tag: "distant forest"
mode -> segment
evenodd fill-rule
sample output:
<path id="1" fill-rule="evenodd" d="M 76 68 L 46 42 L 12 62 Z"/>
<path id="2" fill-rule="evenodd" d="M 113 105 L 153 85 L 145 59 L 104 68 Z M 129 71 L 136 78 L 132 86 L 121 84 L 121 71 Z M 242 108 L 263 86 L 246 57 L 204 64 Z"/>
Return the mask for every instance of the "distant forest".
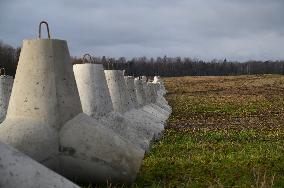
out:
<path id="1" fill-rule="evenodd" d="M 212 76 L 235 75 L 258 74 L 284 74 L 284 61 L 250 61 L 241 63 L 239 62 L 231 62 L 226 60 L 219 60 L 205 61 L 197 59 L 174 57 L 166 57 L 168 56 L 153 58 L 140 57 L 127 60 L 123 57 L 117 59 L 105 57 L 94 57 L 92 64 L 93 63 L 102 63 L 106 69 L 124 69 L 127 75 L 140 76 L 144 75 L 149 76 L 159 75 L 164 77 L 177 76 Z M 14 48 L 0 41 L 0 68 L 5 68 L 7 76 L 8 75 L 14 76 L 16 71 L 18 61 L 21 49 L 19 48 Z M 85 63 L 80 58 L 72 57 L 71 59 L 73 64 Z"/>

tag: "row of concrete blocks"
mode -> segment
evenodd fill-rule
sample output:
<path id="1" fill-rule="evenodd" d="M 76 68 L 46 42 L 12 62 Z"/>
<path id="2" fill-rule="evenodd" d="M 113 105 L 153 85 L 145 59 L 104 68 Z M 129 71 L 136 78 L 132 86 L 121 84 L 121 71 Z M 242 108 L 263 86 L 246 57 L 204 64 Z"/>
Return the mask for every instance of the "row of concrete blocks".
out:
<path id="1" fill-rule="evenodd" d="M 147 82 L 144 77 L 140 79 L 128 76 L 124 77 L 122 70 L 104 70 L 102 64 L 82 64 L 71 66 L 70 57 L 66 41 L 53 39 L 35 39 L 33 40 L 24 40 L 14 81 L 7 76 L 1 76 L 0 90 L 2 107 L 1 116 L 6 117 L 0 126 L 0 187 L 66 187 L 77 186 L 61 176 L 77 182 L 92 183 L 110 182 L 129 183 L 134 181 L 141 165 L 145 152 L 149 151 L 152 142 L 160 138 L 163 132 L 165 123 L 171 113 L 171 109 L 164 97 L 166 91 L 161 81 L 156 76 L 153 82 Z M 9 101 L 9 93 L 12 89 L 11 95 Z M 7 115 L 6 109 L 8 105 Z"/>

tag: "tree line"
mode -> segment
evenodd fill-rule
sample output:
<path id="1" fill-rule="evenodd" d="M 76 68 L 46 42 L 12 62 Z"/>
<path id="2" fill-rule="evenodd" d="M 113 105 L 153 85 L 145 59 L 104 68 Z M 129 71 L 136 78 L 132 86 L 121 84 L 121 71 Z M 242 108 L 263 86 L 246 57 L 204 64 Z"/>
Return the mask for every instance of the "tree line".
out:
<path id="1" fill-rule="evenodd" d="M 125 57 L 117 58 L 104 57 L 95 57 L 90 61 L 93 63 L 99 63 L 103 64 L 105 69 L 118 69 L 125 70 L 126 75 L 140 76 L 144 75 L 151 76 L 159 75 L 164 77 L 177 76 L 220 76 L 237 75 L 260 74 L 284 74 L 284 61 L 249 61 L 241 63 L 239 62 L 231 62 L 226 60 L 219 60 L 205 61 L 198 59 L 175 57 L 166 57 L 168 56 L 153 58 L 139 57 L 128 60 Z M 5 68 L 6 74 L 14 76 L 16 71 L 18 61 L 21 49 L 19 48 L 14 48 L 0 41 L 0 68 Z M 74 64 L 86 63 L 81 58 L 71 57 L 71 63 Z"/>
<path id="2" fill-rule="evenodd" d="M 102 63 L 105 69 L 118 69 L 125 70 L 126 75 L 140 76 L 144 75 L 148 76 L 152 76 L 159 75 L 164 77 L 191 76 L 225 76 L 234 75 L 267 74 L 284 74 L 284 61 L 249 61 L 241 63 L 239 62 L 230 62 L 226 60 L 219 60 L 205 61 L 197 59 L 186 58 L 176 57 L 166 57 L 168 56 L 154 58 L 140 57 L 127 60 L 123 57 L 117 59 L 113 58 L 107 58 L 105 56 L 101 57 L 96 57 L 93 59 L 93 63 Z M 74 64 L 83 63 L 82 59 L 75 58 L 73 61 Z"/>
<path id="3" fill-rule="evenodd" d="M 14 48 L 11 46 L 6 44 L 1 41 L 0 42 L 0 68 L 5 68 L 5 71 L 7 75 L 9 75 L 14 76 L 16 71 L 18 61 L 20 53 L 20 48 Z"/>

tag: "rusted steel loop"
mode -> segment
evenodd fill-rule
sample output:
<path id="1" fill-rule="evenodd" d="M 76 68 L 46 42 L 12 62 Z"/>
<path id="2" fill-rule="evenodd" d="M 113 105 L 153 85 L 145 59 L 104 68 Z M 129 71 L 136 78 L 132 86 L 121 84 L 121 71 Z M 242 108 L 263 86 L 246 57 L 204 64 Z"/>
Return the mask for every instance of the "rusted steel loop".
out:
<path id="1" fill-rule="evenodd" d="M 45 24 L 47 29 L 48 37 L 50 40 L 50 33 L 48 23 L 45 21 L 41 21 L 39 25 L 39 38 L 41 38 L 41 25 L 44 24 Z"/>
<path id="2" fill-rule="evenodd" d="M 93 57 L 89 54 L 87 53 L 83 55 L 82 62 L 85 63 L 93 63 L 94 61 Z M 89 59 L 90 60 L 87 59 L 88 57 Z"/>

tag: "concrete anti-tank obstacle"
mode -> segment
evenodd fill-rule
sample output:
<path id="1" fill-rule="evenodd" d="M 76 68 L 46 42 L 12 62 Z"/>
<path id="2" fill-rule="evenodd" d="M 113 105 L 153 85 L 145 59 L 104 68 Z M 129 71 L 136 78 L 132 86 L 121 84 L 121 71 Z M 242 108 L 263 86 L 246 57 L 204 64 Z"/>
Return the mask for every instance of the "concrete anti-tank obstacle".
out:
<path id="1" fill-rule="evenodd" d="M 143 109 L 149 113 L 150 113 L 159 118 L 162 119 L 163 122 L 167 122 L 166 121 L 168 117 L 168 115 L 161 110 L 158 106 L 152 103 L 151 98 L 152 98 L 150 88 L 148 85 L 148 82 L 144 81 L 146 79 L 142 80 L 143 87 L 142 87 L 146 96 L 145 106 L 143 106 Z"/>
<path id="2" fill-rule="evenodd" d="M 130 76 L 124 76 L 126 87 L 127 88 L 127 92 L 129 95 L 131 101 L 130 106 L 131 104 L 131 108 L 138 108 L 139 106 L 136 95 L 134 83 L 134 77 Z"/>
<path id="3" fill-rule="evenodd" d="M 50 34 L 48 39 L 44 39 L 24 40 L 9 105 L 6 119 L 0 126 L 0 140 L 11 145 L 36 160 L 70 178 L 87 182 L 105 181 L 114 179 L 123 182 L 133 181 L 138 171 L 142 159 L 144 155 L 144 151 L 138 149 L 132 144 L 119 137 L 112 131 L 102 126 L 94 119 L 83 113 L 70 59 L 67 42 L 62 40 L 50 39 Z M 96 165 L 103 166 L 108 169 L 101 172 L 95 167 Z M 77 178 L 84 171 L 85 176 Z M 59 157 L 60 167 L 65 167 L 59 169 L 58 160 L 59 153 Z M 87 165 L 90 168 L 84 169 Z M 108 158 L 104 157 L 107 153 Z M 108 139 L 113 137 L 117 139 Z M 95 176 L 100 173 L 99 177 Z M 72 163 L 68 162 L 72 159 Z"/>
<path id="4" fill-rule="evenodd" d="M 143 88 L 142 80 L 138 79 L 140 78 L 135 78 L 134 82 L 136 94 L 138 103 L 140 108 L 146 112 L 150 114 L 158 120 L 159 122 L 164 123 L 165 121 L 165 117 L 160 115 L 152 108 L 148 106 L 146 106 L 146 96 L 145 92 Z"/>
<path id="5" fill-rule="evenodd" d="M 157 83 L 152 82 L 153 87 L 152 85 L 153 89 L 154 88 L 155 95 L 156 101 L 155 99 L 155 104 L 156 104 L 160 107 L 165 110 L 170 114 L 171 114 L 172 110 L 172 109 L 165 98 L 161 95 L 158 93 L 159 87 L 157 87 Z"/>
<path id="6" fill-rule="evenodd" d="M 122 70 L 105 70 L 104 72 L 105 74 L 107 83 L 111 98 L 114 107 L 114 111 L 120 113 L 125 117 L 125 111 L 130 110 L 129 105 L 131 101 L 129 95 L 126 90 L 126 87 Z M 147 127 L 147 125 L 143 125 L 140 121 L 136 119 L 131 117 L 131 119 L 127 118 L 131 123 L 131 124 L 139 133 L 139 135 L 144 137 L 150 142 L 154 139 L 155 135 L 155 132 L 159 132 L 153 127 Z"/>
<path id="7" fill-rule="evenodd" d="M 155 101 L 154 104 L 146 105 L 146 100 L 140 100 L 140 101 L 139 105 L 144 107 L 142 109 L 147 112 L 150 113 L 158 118 L 160 118 L 160 121 L 164 123 L 165 127 L 166 125 L 166 121 L 168 118 L 171 112 L 171 109 L 169 110 L 168 111 L 167 102 L 162 95 L 157 95 L 157 93 L 154 87 L 154 91 L 153 89 L 150 89 L 149 91 L 148 84 L 150 87 L 155 86 L 150 83 L 146 84 L 145 80 L 147 80 L 145 76 L 144 78 L 143 81 L 136 77 L 135 82 L 137 98 L 139 96 L 146 96 L 146 95 L 143 89 L 146 88 L 147 90 L 147 92 L 151 91 L 152 93 L 153 98 L 152 101 Z M 161 101 L 165 101 L 165 103 L 161 103 Z M 144 88 L 142 82 L 143 83 L 144 82 Z M 150 96 L 149 93 L 148 94 L 148 96 Z M 142 98 L 144 97 L 139 97 Z M 155 100 L 156 97 L 156 102 Z M 157 111 L 158 109 L 158 113 Z"/>
<path id="8" fill-rule="evenodd" d="M 155 76 L 153 82 L 154 83 L 155 83 L 158 88 L 157 87 L 158 94 L 161 94 L 162 96 L 166 94 L 167 92 L 164 86 L 164 84 L 161 78 L 159 77 L 161 76 Z"/>
<path id="9" fill-rule="evenodd" d="M 124 113 L 129 110 L 130 99 L 128 94 L 127 91 L 123 75 L 123 71 L 121 70 L 104 70 L 105 74 L 111 98 L 113 105 L 113 107 L 115 111 L 120 113 Z"/>
<path id="10" fill-rule="evenodd" d="M 159 109 L 162 113 L 164 113 L 168 115 L 170 114 L 170 112 L 163 108 L 166 105 L 164 104 L 157 103 L 157 100 L 158 96 L 155 90 L 155 84 L 151 82 L 148 82 L 147 85 L 148 85 L 151 98 L 151 102 L 155 104 Z"/>
<path id="11" fill-rule="evenodd" d="M 160 111 L 167 116 L 167 120 L 168 119 L 172 111 L 170 106 L 169 106 L 167 101 L 166 100 L 163 96 L 159 96 L 156 90 L 155 84 L 150 82 L 149 85 L 150 86 L 152 93 L 153 91 L 153 96 L 155 96 L 153 100 L 154 101 L 153 104 L 155 104 L 159 110 Z"/>
<path id="12" fill-rule="evenodd" d="M 114 108 L 114 110 L 121 113 L 131 121 L 135 127 L 141 134 L 142 135 L 150 140 L 154 139 L 160 135 L 163 128 L 159 125 L 148 120 L 144 118 L 142 119 L 139 113 L 135 110 L 132 111 L 131 106 L 131 101 L 129 95 L 127 92 L 126 86 L 124 78 L 123 71 L 119 70 L 105 70 L 105 73 L 109 90 L 113 104 L 116 104 L 116 108 Z"/>
<path id="13" fill-rule="evenodd" d="M 125 76 L 125 81 L 128 93 L 129 93 L 131 101 L 132 102 L 134 107 L 131 109 L 135 108 L 133 109 L 139 110 L 139 115 L 143 115 L 146 119 L 150 119 L 153 122 L 160 124 L 162 123 L 163 125 L 163 122 L 158 119 L 151 114 L 148 113 L 140 109 L 138 108 L 140 108 L 137 97 L 136 92 L 135 85 L 135 81 L 137 85 L 137 81 L 133 78 L 135 77 L 129 76 Z M 146 95 L 142 93 L 138 95 L 143 98 L 141 95 L 145 95 L 144 96 Z M 145 98 L 144 102 L 146 100 Z M 162 127 L 164 126 L 159 126 Z"/>
<path id="14" fill-rule="evenodd" d="M 145 103 L 145 105 L 147 100 L 145 94 L 141 93 L 137 94 L 135 87 L 135 81 L 137 86 L 140 83 L 137 83 L 139 79 L 134 80 L 134 77 L 130 76 L 125 76 L 125 80 L 127 88 L 127 90 L 130 96 L 131 102 L 131 104 L 132 102 L 135 109 L 139 108 L 138 98 L 137 98 L 139 94 L 140 100 L 145 101 Z M 149 97 L 149 103 L 156 103 L 157 95 L 156 90 L 155 92 L 154 84 L 150 83 L 148 83 L 149 86 L 150 84 L 152 88 L 150 89 L 151 95 Z M 144 102 L 141 102 L 142 105 Z"/>
<path id="15" fill-rule="evenodd" d="M 146 95 L 143 89 L 142 79 L 141 81 L 139 78 L 135 78 L 134 81 L 134 85 L 136 93 L 137 101 L 139 106 L 141 107 L 145 105 L 146 105 Z"/>
<path id="16" fill-rule="evenodd" d="M 152 83 L 154 84 L 155 92 L 157 97 L 156 98 L 156 103 L 161 107 L 166 110 L 170 113 L 172 112 L 172 109 L 168 104 L 167 100 L 163 97 L 166 93 L 167 92 L 165 88 L 162 80 L 159 76 L 155 76 L 154 79 L 154 81 Z"/>
<path id="17" fill-rule="evenodd" d="M 44 166 L 37 162 L 20 152 L 10 146 L 0 142 L 0 188 L 14 188 L 18 187 L 25 188 L 40 188 L 38 187 L 45 188 L 55 187 L 62 188 L 79 188 L 79 187 L 63 177 L 50 170 Z"/>
<path id="18" fill-rule="evenodd" d="M 52 168 L 56 168 L 56 159 L 58 154 L 59 140 L 57 130 L 68 120 L 72 118 L 81 111 L 80 100 L 74 100 L 78 94 L 75 83 L 70 82 L 73 75 L 69 65 L 70 59 L 66 41 L 54 39 L 40 39 L 24 40 L 17 69 L 6 118 L 0 127 L 0 140 L 11 145 L 36 160 Z"/>
<path id="19" fill-rule="evenodd" d="M 91 56 L 89 54 L 85 54 L 83 58 L 83 64 L 79 64 L 73 65 L 73 69 L 75 77 L 76 82 L 78 89 L 83 110 L 83 112 L 90 116 L 97 118 L 104 116 L 113 111 L 112 102 L 111 103 L 109 92 L 107 88 L 104 72 L 103 65 L 101 64 L 95 64 L 88 61 L 93 61 Z M 85 56 L 90 56 L 91 60 L 87 61 Z"/>
<path id="20" fill-rule="evenodd" d="M 10 97 L 12 89 L 13 83 L 13 77 L 11 76 L 5 75 L 5 69 L 3 68 L 1 69 L 0 84 L 0 124 L 5 119 L 9 102 Z M 3 70 L 3 74 L 2 72 Z"/>
<path id="21" fill-rule="evenodd" d="M 166 105 L 162 104 L 161 106 L 158 102 L 157 104 L 157 97 L 154 84 L 150 82 L 148 82 L 147 85 L 148 86 L 150 95 L 148 96 L 152 99 L 151 100 L 152 107 L 153 105 L 155 109 L 156 109 L 161 113 L 165 115 L 166 115 L 167 118 L 167 120 L 170 114 L 170 112 L 166 109 L 162 108 Z"/>
<path id="22" fill-rule="evenodd" d="M 116 133 L 122 137 L 128 140 L 135 145 L 147 151 L 149 148 L 149 141 L 144 137 L 139 134 L 138 130 L 134 129 L 131 122 L 124 118 L 120 113 L 114 112 L 110 95 L 106 81 L 103 65 L 101 64 L 96 64 L 86 63 L 84 64 L 78 64 L 73 66 L 76 81 L 78 88 L 83 109 L 83 112 L 92 117 L 96 119 L 103 125 L 111 129 Z"/>

